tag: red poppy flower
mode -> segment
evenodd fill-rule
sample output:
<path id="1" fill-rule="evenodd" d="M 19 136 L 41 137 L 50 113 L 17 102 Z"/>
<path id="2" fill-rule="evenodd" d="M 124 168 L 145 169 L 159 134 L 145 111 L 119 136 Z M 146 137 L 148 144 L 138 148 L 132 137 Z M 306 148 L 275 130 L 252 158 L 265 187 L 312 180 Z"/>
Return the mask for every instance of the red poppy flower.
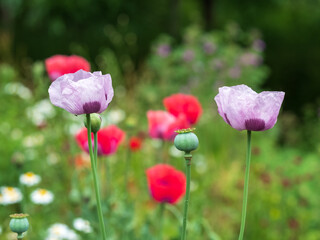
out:
<path id="1" fill-rule="evenodd" d="M 142 139 L 138 137 L 131 137 L 129 141 L 129 146 L 131 150 L 132 151 L 134 152 L 140 150 L 142 146 Z"/>
<path id="2" fill-rule="evenodd" d="M 173 167 L 169 165 L 165 164 L 159 164 L 149 168 L 146 172 L 148 185 L 150 193 L 154 200 L 161 203 L 167 203 L 174 204 L 178 202 L 184 195 L 186 190 L 186 178 L 183 172 L 177 170 Z"/>
<path id="3" fill-rule="evenodd" d="M 117 127 L 113 125 L 100 129 L 97 133 L 98 143 L 98 155 L 110 155 L 116 152 L 120 143 L 122 142 L 125 136 L 125 134 L 122 130 Z M 84 151 L 89 152 L 88 145 L 87 130 L 86 128 L 82 128 L 76 135 L 76 140 L 78 144 Z M 93 133 L 92 135 L 92 146 L 93 144 Z"/>
<path id="4" fill-rule="evenodd" d="M 148 121 L 149 125 L 149 134 L 151 138 L 156 138 L 166 140 L 173 140 L 176 134 L 175 131 L 176 130 L 190 127 L 190 126 L 187 120 L 184 115 L 180 115 L 179 117 L 175 117 L 175 116 L 165 111 L 151 111 L 151 110 L 147 112 Z"/>
<path id="5" fill-rule="evenodd" d="M 45 60 L 45 63 L 46 69 L 51 80 L 53 81 L 59 77 L 65 74 L 70 73 L 74 73 L 81 69 L 88 72 L 90 71 L 90 65 L 88 61 L 82 57 L 74 55 L 70 56 L 60 55 L 55 55 Z"/>
<path id="6" fill-rule="evenodd" d="M 202 113 L 202 108 L 200 103 L 197 98 L 191 95 L 182 94 L 178 93 L 180 94 L 174 94 L 170 96 L 165 98 L 163 101 L 163 103 L 168 112 L 172 114 L 177 117 L 182 114 L 184 114 L 190 124 L 195 124 L 199 119 Z"/>

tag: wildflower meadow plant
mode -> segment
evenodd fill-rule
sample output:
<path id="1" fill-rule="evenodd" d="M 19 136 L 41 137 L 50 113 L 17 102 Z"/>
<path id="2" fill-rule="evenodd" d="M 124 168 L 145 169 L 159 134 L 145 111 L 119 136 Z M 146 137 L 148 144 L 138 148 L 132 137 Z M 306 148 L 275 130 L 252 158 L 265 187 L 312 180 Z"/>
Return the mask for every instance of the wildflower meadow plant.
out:
<path id="1" fill-rule="evenodd" d="M 105 228 L 100 195 L 100 190 L 97 172 L 98 140 L 98 135 L 97 133 L 101 125 L 101 117 L 94 113 L 101 113 L 106 110 L 113 97 L 114 93 L 110 74 L 102 75 L 101 71 L 92 73 L 81 70 L 70 74 L 66 74 L 56 79 L 49 88 L 49 94 L 51 102 L 55 105 L 66 110 L 75 115 L 86 114 L 85 126 L 87 127 L 87 139 L 91 139 L 91 132 L 93 132 L 94 138 L 94 142 L 92 145 L 92 141 L 88 141 L 88 146 L 91 162 L 91 166 L 95 191 L 96 196 L 97 210 L 99 219 L 100 229 L 102 235 L 102 239 L 106 240 L 107 236 Z M 94 150 L 92 147 L 93 144 Z"/>
<path id="2" fill-rule="evenodd" d="M 239 240 L 242 240 L 244 235 L 246 215 L 247 208 L 248 190 L 250 168 L 251 152 L 251 131 L 264 131 L 270 129 L 275 125 L 285 93 L 280 91 L 265 91 L 258 94 L 246 85 L 238 85 L 236 86 L 219 88 L 219 93 L 215 98 L 218 107 L 218 111 L 223 120 L 232 127 L 240 131 L 243 130 L 247 130 L 247 153 L 245 177 L 242 213 L 241 224 L 239 236 Z"/>

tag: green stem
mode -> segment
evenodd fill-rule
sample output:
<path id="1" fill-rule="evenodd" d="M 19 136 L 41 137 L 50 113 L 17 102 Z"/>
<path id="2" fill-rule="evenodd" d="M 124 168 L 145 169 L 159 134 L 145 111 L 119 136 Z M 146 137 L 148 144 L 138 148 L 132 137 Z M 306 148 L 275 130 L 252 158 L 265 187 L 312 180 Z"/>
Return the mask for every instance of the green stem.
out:
<path id="1" fill-rule="evenodd" d="M 88 144 L 91 162 L 92 173 L 94 182 L 94 185 L 96 197 L 97 209 L 99 220 L 100 227 L 100 231 L 102 231 L 103 239 L 104 240 L 108 239 L 107 238 L 104 222 L 103 217 L 100 194 L 99 187 L 97 172 L 96 164 L 97 160 L 97 149 L 98 145 L 97 138 L 97 133 L 94 133 L 94 155 L 92 149 L 91 131 L 91 127 L 90 114 L 86 114 L 87 119 L 88 139 Z"/>
<path id="2" fill-rule="evenodd" d="M 248 191 L 249 177 L 250 169 L 251 151 L 251 131 L 248 130 L 247 133 L 247 152 L 246 161 L 245 180 L 244 187 L 243 202 L 242 211 L 241 224 L 239 236 L 238 240 L 242 240 L 243 238 L 245 227 L 246 213 L 247 209 Z"/>
<path id="3" fill-rule="evenodd" d="M 165 208 L 165 202 L 164 202 L 160 204 L 159 217 L 159 240 L 162 240 L 163 224 L 163 216 Z"/>
<path id="4" fill-rule="evenodd" d="M 127 196 L 128 190 L 128 186 L 129 172 L 131 161 L 131 152 L 129 148 L 127 149 L 126 160 L 125 173 L 125 177 L 124 186 L 125 196 Z"/>
<path id="5" fill-rule="evenodd" d="M 181 240 L 185 240 L 186 238 L 186 231 L 187 221 L 188 209 L 190 193 L 190 188 L 191 170 L 191 163 L 192 155 L 187 153 L 186 153 L 184 157 L 186 161 L 186 193 L 184 207 L 183 221 L 182 234 Z"/>

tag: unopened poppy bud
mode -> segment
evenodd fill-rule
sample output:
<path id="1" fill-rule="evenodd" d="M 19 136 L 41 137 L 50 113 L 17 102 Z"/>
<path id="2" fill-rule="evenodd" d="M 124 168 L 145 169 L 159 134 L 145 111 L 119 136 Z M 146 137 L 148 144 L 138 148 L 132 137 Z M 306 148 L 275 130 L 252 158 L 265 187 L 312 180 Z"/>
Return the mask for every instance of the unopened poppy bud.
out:
<path id="1" fill-rule="evenodd" d="M 178 134 L 175 138 L 174 140 L 174 144 L 177 149 L 186 153 L 189 153 L 194 150 L 198 148 L 199 142 L 198 138 L 192 131 L 195 129 L 185 129 L 176 131 Z"/>
<path id="2" fill-rule="evenodd" d="M 29 227 L 29 223 L 27 217 L 30 215 L 26 214 L 22 214 L 23 213 L 19 214 L 14 214 L 10 215 L 11 219 L 9 226 L 12 232 L 14 232 L 18 234 L 18 239 L 22 239 L 23 237 L 23 235 L 22 234 L 27 231 Z"/>
<path id="3" fill-rule="evenodd" d="M 102 120 L 101 116 L 100 115 L 96 113 L 91 113 L 93 114 L 90 114 L 91 127 L 91 131 L 94 133 L 97 133 L 100 128 Z M 87 129 L 88 127 L 87 120 L 85 120 L 84 124 Z"/>

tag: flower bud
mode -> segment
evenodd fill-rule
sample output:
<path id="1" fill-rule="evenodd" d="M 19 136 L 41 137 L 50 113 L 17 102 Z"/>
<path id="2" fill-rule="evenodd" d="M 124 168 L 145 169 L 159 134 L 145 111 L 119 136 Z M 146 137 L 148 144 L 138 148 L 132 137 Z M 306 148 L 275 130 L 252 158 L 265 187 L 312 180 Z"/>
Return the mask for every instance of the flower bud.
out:
<path id="1" fill-rule="evenodd" d="M 91 130 L 93 133 L 97 133 L 100 128 L 102 120 L 101 116 L 100 115 L 96 113 L 92 113 L 91 115 L 90 113 Z M 86 128 L 88 128 L 87 119 L 85 119 L 84 124 Z"/>
<path id="2" fill-rule="evenodd" d="M 22 214 L 22 213 L 20 214 L 14 214 L 10 215 L 11 219 L 10 223 L 9 224 L 11 231 L 17 233 L 18 235 L 18 239 L 21 238 L 22 238 L 22 233 L 26 232 L 27 231 L 29 227 L 29 223 L 27 217 L 30 215 L 26 214 Z"/>
<path id="3" fill-rule="evenodd" d="M 177 134 L 174 140 L 174 144 L 177 149 L 186 153 L 189 153 L 197 148 L 199 144 L 199 141 L 196 135 L 192 132 L 195 129 L 186 129 L 182 130 L 175 131 L 178 132 L 178 136 Z"/>

